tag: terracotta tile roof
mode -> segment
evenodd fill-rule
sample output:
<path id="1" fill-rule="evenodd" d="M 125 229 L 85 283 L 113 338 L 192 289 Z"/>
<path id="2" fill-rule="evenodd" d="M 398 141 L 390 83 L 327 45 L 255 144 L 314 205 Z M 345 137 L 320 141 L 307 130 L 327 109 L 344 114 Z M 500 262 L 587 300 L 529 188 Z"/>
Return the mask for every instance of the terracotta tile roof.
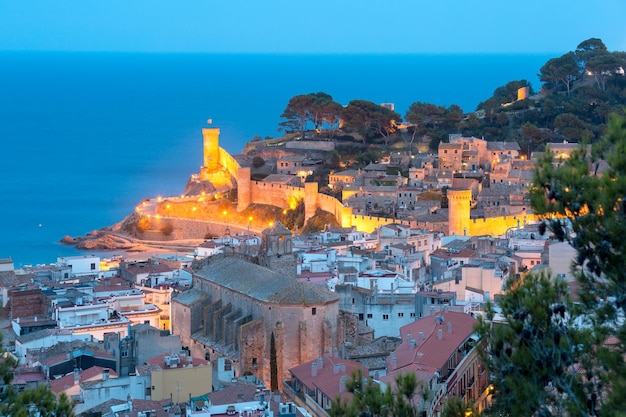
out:
<path id="1" fill-rule="evenodd" d="M 465 313 L 448 311 L 421 319 L 400 328 L 402 343 L 394 352 L 396 363 L 394 368 L 391 355 L 388 359 L 389 369 L 394 370 L 401 369 L 413 364 L 436 369 L 446 368 L 448 360 L 456 351 L 474 332 L 474 327 L 478 320 Z M 411 347 L 407 339 L 409 334 L 417 342 L 415 347 Z M 443 317 L 443 323 L 439 322 L 438 317 Z M 441 339 L 437 336 L 441 329 Z M 419 336 L 423 333 L 423 339 Z"/>
<path id="2" fill-rule="evenodd" d="M 50 381 L 50 386 L 53 392 L 58 394 L 66 390 L 74 385 L 74 373 L 71 373 L 60 378 Z M 97 366 L 95 366 L 79 372 L 79 383 L 96 380 L 102 380 L 102 375 L 105 368 Z M 117 372 L 109 368 L 109 378 L 118 378 Z"/>
<path id="3" fill-rule="evenodd" d="M 409 372 L 415 373 L 418 380 L 428 383 L 433 377 L 437 369 L 430 367 L 420 365 L 416 364 L 411 364 L 403 368 L 390 371 L 388 371 L 386 375 L 381 378 L 380 377 L 380 381 L 391 386 L 394 391 L 397 387 L 395 380 L 396 376 Z M 415 392 L 419 391 L 419 385 L 418 387 Z"/>
<path id="4" fill-rule="evenodd" d="M 350 393 L 340 391 L 340 382 L 342 377 L 350 378 L 357 369 L 362 369 L 364 377 L 368 375 L 368 369 L 357 362 L 325 356 L 321 358 L 322 366 L 319 366 L 319 359 L 307 362 L 296 367 L 290 369 L 290 373 L 309 389 L 312 390 L 318 389 L 329 398 L 333 399 L 340 394 L 343 396 Z M 313 363 L 316 363 L 316 376 L 313 376 Z"/>
<path id="5" fill-rule="evenodd" d="M 257 389 L 255 385 L 237 383 L 220 390 L 212 392 L 206 395 L 213 405 L 234 404 L 240 402 L 250 402 L 255 400 L 255 396 Z"/>
<path id="6" fill-rule="evenodd" d="M 159 264 L 152 264 L 144 265 L 146 264 L 134 265 L 129 265 L 125 268 L 128 274 L 135 276 L 146 273 L 151 274 L 155 274 L 169 272 L 173 271 L 173 268 L 165 264 Z"/>
<path id="7" fill-rule="evenodd" d="M 12 385 L 21 385 L 26 384 L 30 382 L 42 381 L 46 380 L 46 375 L 42 372 L 21 372 L 15 371 L 13 379 L 11 382 Z"/>

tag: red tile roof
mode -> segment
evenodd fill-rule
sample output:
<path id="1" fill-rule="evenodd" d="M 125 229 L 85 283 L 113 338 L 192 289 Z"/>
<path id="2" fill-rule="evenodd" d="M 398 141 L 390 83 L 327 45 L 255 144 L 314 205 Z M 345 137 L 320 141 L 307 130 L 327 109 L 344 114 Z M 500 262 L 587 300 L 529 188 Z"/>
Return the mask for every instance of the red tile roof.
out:
<path id="1" fill-rule="evenodd" d="M 441 369 L 446 367 L 448 360 L 469 337 L 473 332 L 477 320 L 469 315 L 464 313 L 448 311 L 441 314 L 420 319 L 401 328 L 402 343 L 394 352 L 396 364 L 392 367 L 392 355 L 387 359 L 390 370 L 397 370 L 415 364 L 425 368 Z M 416 342 L 416 346 L 412 347 L 408 341 L 409 333 Z M 441 330 L 441 339 L 438 338 L 439 330 Z M 443 323 L 440 323 L 439 317 L 443 317 Z M 420 331 L 424 337 L 420 339 Z"/>
<path id="2" fill-rule="evenodd" d="M 58 394 L 66 390 L 74 385 L 74 373 L 71 373 L 60 378 L 50 381 L 50 387 L 55 394 Z M 108 369 L 99 366 L 95 366 L 79 372 L 79 382 L 83 382 L 97 380 L 101 380 L 104 369 Z M 118 377 L 117 373 L 113 370 L 109 368 L 109 377 L 114 378 Z"/>
<path id="3" fill-rule="evenodd" d="M 327 397 L 333 399 L 340 394 L 344 397 L 348 393 L 340 391 L 340 381 L 343 376 L 350 378 L 355 371 L 359 368 L 363 370 L 363 375 L 368 376 L 368 369 L 357 362 L 326 356 L 322 358 L 322 366 L 316 365 L 316 376 L 313 376 L 312 368 L 314 363 L 318 364 L 319 360 L 310 361 L 290 369 L 291 374 L 309 389 L 312 390 L 318 389 Z"/>

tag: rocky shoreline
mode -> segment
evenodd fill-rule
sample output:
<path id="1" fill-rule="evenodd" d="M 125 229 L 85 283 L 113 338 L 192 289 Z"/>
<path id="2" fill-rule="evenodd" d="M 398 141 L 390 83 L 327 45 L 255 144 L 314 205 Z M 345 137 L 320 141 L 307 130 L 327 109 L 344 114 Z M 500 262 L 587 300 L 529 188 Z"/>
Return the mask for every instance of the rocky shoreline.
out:
<path id="1" fill-rule="evenodd" d="M 129 237 L 124 237 L 118 234 L 103 229 L 91 232 L 85 236 L 73 237 L 66 235 L 59 241 L 64 244 L 72 245 L 79 249 L 92 250 L 131 250 L 139 244 Z"/>

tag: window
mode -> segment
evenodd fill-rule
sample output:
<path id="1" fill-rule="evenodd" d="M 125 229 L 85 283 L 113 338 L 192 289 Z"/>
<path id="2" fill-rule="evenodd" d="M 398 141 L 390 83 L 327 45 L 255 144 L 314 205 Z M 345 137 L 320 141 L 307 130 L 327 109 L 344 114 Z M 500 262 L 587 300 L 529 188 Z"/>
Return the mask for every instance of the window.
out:
<path id="1" fill-rule="evenodd" d="M 257 366 L 257 358 L 252 358 L 252 366 Z"/>
<path id="2" fill-rule="evenodd" d="M 368 319 L 370 319 L 374 316 L 370 313 L 368 313 L 367 316 Z"/>
<path id="3" fill-rule="evenodd" d="M 352 304 L 355 304 L 355 298 L 352 298 Z"/>
<path id="4" fill-rule="evenodd" d="M 363 313 L 359 313 L 358 318 L 359 321 L 363 321 L 364 319 L 364 315 Z"/>
<path id="5" fill-rule="evenodd" d="M 314 306 L 312 309 L 312 315 L 316 315 L 316 309 Z"/>
<path id="6" fill-rule="evenodd" d="M 383 314 L 383 320 L 387 320 L 389 319 L 389 315 L 387 314 Z"/>
<path id="7" fill-rule="evenodd" d="M 398 312 L 398 317 L 400 318 L 404 317 L 404 313 L 400 312 L 399 314 Z"/>
<path id="8" fill-rule="evenodd" d="M 90 267 L 92 271 L 96 269 L 96 265 L 95 263 L 91 263 Z"/>
<path id="9" fill-rule="evenodd" d="M 416 314 L 413 312 L 411 312 L 410 315 L 410 317 L 414 318 L 415 316 L 416 318 Z"/>

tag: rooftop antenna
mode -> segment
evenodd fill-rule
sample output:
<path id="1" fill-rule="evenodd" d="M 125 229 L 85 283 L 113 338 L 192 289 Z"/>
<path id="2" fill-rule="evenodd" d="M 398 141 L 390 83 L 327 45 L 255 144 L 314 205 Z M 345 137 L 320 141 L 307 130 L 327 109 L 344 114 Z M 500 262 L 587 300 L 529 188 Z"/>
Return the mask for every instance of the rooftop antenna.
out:
<path id="1" fill-rule="evenodd" d="M 212 118 L 208 118 L 210 119 L 207 119 L 207 124 L 212 124 L 213 122 Z"/>

